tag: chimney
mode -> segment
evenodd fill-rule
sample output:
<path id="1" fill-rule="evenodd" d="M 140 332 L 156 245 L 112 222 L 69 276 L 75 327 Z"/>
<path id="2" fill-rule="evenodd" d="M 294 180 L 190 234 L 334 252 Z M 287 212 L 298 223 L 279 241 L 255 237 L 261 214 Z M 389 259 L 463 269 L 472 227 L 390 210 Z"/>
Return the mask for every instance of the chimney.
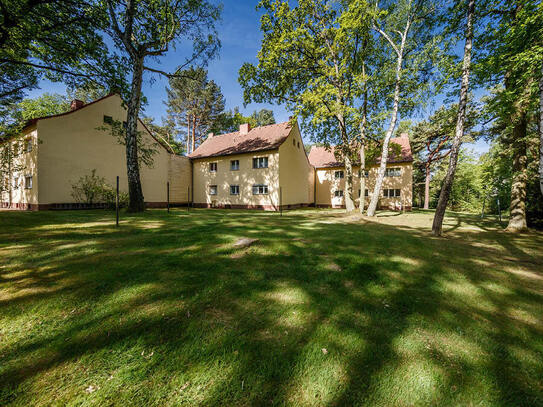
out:
<path id="1" fill-rule="evenodd" d="M 208 133 L 208 136 L 206 137 L 210 138 L 214 137 L 214 133 L 212 132 Z"/>
<path id="2" fill-rule="evenodd" d="M 249 123 L 245 123 L 240 125 L 240 130 L 239 128 L 240 135 L 247 135 L 251 129 Z"/>
<path id="3" fill-rule="evenodd" d="M 75 99 L 71 101 L 70 110 L 73 111 L 78 109 L 84 106 L 84 102 L 80 100 Z"/>

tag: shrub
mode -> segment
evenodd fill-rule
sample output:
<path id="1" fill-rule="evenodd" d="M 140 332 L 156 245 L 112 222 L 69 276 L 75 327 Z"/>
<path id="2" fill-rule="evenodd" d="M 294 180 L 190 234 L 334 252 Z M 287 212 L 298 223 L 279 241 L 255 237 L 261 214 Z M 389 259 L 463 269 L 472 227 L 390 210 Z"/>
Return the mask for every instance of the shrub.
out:
<path id="1" fill-rule="evenodd" d="M 110 208 L 114 208 L 116 203 L 116 192 L 115 188 L 107 184 L 104 177 L 97 176 L 94 168 L 90 175 L 86 175 L 80 178 L 77 182 L 72 185 L 72 196 L 76 202 L 90 204 L 101 203 L 105 204 Z M 119 192 L 119 206 L 124 207 L 128 205 L 128 193 L 124 192 Z"/>

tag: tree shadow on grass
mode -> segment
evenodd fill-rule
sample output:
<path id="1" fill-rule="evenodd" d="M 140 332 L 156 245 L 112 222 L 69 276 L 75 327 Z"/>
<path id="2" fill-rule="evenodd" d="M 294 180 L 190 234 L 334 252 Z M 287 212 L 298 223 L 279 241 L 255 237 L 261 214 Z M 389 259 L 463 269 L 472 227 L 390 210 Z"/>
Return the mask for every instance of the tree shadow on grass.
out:
<path id="1" fill-rule="evenodd" d="M 513 274 L 505 276 L 504 262 L 492 258 L 501 247 L 475 247 L 456 237 L 445 247 L 442 239 L 422 239 L 421 229 L 341 222 L 341 216 L 316 216 L 311 212 L 280 217 L 261 213 L 207 211 L 162 213 L 151 211 L 145 215 L 127 218 L 120 230 L 96 221 L 96 215 L 80 214 L 73 226 L 63 227 L 64 217 L 56 215 L 27 227 L 33 237 L 10 243 L 32 244 L 8 259 L 15 265 L 0 269 L 5 278 L 0 287 L 9 291 L 0 301 L 1 325 L 12 323 L 18 327 L 0 350 L 0 402 L 47 404 L 50 390 L 36 394 L 35 384 L 47 379 L 57 383 L 54 399 L 62 403 L 88 400 L 152 404 L 231 405 L 299 405 L 458 404 L 481 401 L 492 404 L 541 402 L 541 368 L 531 364 L 532 357 L 542 357 L 541 320 L 537 320 L 543 287 Z M 242 236 L 258 236 L 261 240 L 255 247 L 239 252 L 231 244 Z M 507 304 L 516 304 L 525 320 L 512 319 Z M 92 383 L 101 389 L 89 395 L 83 390 Z M 480 258 L 489 259 L 490 268 L 481 270 Z M 464 353 L 461 348 L 474 348 L 474 354 Z"/>

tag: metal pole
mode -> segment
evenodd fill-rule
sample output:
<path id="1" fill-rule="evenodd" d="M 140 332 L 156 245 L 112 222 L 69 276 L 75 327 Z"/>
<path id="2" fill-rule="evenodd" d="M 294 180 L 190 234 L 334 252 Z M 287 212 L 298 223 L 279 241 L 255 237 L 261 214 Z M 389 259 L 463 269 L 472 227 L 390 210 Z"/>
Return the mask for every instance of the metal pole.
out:
<path id="1" fill-rule="evenodd" d="M 119 176 L 117 176 L 116 179 L 116 225 L 118 228 L 119 224 Z"/>
<path id="2" fill-rule="evenodd" d="M 167 185 L 167 211 L 169 214 L 170 210 L 170 184 L 168 180 Z"/>
<path id="3" fill-rule="evenodd" d="M 280 210 L 280 216 L 282 216 L 282 187 L 280 187 L 280 198 L 279 196 L 280 200 L 279 204 L 280 208 L 279 208 Z"/>

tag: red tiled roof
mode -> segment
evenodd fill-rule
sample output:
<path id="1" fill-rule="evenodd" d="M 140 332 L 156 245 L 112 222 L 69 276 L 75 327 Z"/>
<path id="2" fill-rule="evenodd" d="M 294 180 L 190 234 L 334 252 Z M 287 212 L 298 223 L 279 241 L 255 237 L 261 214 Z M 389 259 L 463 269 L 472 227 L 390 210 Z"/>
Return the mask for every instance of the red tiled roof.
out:
<path id="1" fill-rule="evenodd" d="M 187 156 L 191 158 L 202 158 L 236 154 L 276 149 L 284 142 L 290 133 L 292 126 L 289 121 L 276 124 L 258 127 L 250 130 L 247 134 L 243 135 L 239 132 L 228 133 L 207 138 L 195 151 Z"/>
<path id="2" fill-rule="evenodd" d="M 309 156 L 309 160 L 312 165 L 317 168 L 326 167 L 342 167 L 344 164 L 335 157 L 333 145 L 329 151 L 324 146 L 313 146 L 310 151 Z M 393 138 L 389 141 L 398 145 L 401 147 L 401 154 L 393 155 L 395 154 L 389 154 L 388 163 L 393 163 L 412 162 L 413 160 L 412 153 L 408 137 L 403 136 L 401 137 Z M 378 164 L 380 160 L 379 157 L 374 164 Z"/>

